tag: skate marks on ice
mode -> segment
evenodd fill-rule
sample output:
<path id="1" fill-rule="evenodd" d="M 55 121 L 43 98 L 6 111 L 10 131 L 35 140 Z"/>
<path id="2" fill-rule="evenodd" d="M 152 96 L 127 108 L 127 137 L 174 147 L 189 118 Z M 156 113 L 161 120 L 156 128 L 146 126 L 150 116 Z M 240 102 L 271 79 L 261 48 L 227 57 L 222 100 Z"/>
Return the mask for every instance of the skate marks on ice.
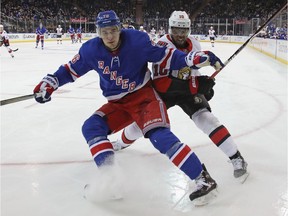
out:
<path id="1" fill-rule="evenodd" d="M 283 194 L 279 196 L 279 200 L 278 201 L 276 204 L 275 208 L 279 209 L 278 210 L 278 215 L 281 216 L 287 216 L 288 214 L 288 191 L 284 191 L 286 192 L 283 192 Z"/>
<path id="2" fill-rule="evenodd" d="M 156 215 L 163 215 L 172 216 L 187 212 L 196 207 L 189 199 L 189 195 L 195 188 L 194 182 L 190 181 L 183 173 L 171 164 L 165 156 L 156 153 L 148 154 L 142 153 L 135 150 L 116 153 L 117 165 L 110 169 L 104 170 L 96 169 L 96 171 L 92 168 L 89 182 L 85 189 L 83 184 L 83 198 L 98 208 L 105 209 L 106 211 L 119 212 L 119 215 Z"/>

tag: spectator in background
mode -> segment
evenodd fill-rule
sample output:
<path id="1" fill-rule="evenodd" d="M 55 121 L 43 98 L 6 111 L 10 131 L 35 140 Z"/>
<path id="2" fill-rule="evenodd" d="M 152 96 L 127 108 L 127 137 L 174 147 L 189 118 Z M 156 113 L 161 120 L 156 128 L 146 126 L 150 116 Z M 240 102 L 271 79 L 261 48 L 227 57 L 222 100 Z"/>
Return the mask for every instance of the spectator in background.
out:
<path id="1" fill-rule="evenodd" d="M 140 26 L 139 31 L 141 31 L 147 33 L 143 26 Z"/>
<path id="2" fill-rule="evenodd" d="M 152 29 L 151 29 L 149 34 L 150 36 L 151 41 L 157 42 L 156 41 L 157 39 L 156 30 L 153 26 Z"/>
<path id="3" fill-rule="evenodd" d="M 124 29 L 135 29 L 135 28 L 132 24 L 131 26 L 131 22 L 127 20 L 124 20 L 122 23 L 123 30 Z"/>

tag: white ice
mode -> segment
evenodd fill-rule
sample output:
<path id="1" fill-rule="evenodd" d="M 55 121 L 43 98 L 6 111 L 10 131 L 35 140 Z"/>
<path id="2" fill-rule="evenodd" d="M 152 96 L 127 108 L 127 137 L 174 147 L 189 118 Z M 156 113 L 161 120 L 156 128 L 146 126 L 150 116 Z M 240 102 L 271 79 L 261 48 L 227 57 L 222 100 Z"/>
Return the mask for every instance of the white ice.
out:
<path id="1" fill-rule="evenodd" d="M 213 112 L 231 133 L 248 164 L 250 175 L 245 184 L 240 184 L 233 178 L 233 169 L 226 156 L 211 142 L 207 136 L 198 130 L 190 119 L 178 107 L 170 108 L 169 114 L 173 131 L 180 139 L 191 147 L 205 164 L 211 175 L 218 182 L 218 196 L 211 204 L 201 207 L 194 207 L 189 200 L 188 180 L 179 170 L 175 168 L 165 156 L 158 153 L 146 139 L 142 138 L 132 146 L 116 154 L 125 179 L 124 189 L 126 197 L 119 201 L 99 203 L 91 203 L 83 198 L 83 188 L 97 170 L 81 132 L 82 123 L 98 108 L 106 102 L 99 89 L 98 75 L 92 71 L 74 83 L 62 87 L 53 94 L 51 103 L 39 104 L 32 99 L 7 105 L 1 107 L 1 215 L 6 216 L 88 216 L 92 215 L 105 216 L 173 216 L 177 215 L 210 216 L 281 216 L 288 215 L 287 174 L 287 66 L 248 47 L 247 47 L 216 76 L 215 96 L 210 102 Z M 80 44 L 71 44 L 66 40 L 61 46 L 53 42 L 46 42 L 44 50 L 34 48 L 34 43 L 12 44 L 12 48 L 19 48 L 13 60 L 3 46 L 1 49 L 1 100 L 31 94 L 34 87 L 46 74 L 55 72 L 60 65 L 69 61 L 78 51 Z M 202 48 L 214 51 L 224 62 L 241 46 L 238 44 L 224 44 L 216 43 L 213 49 L 209 43 L 202 43 Z M 206 68 L 201 71 L 209 76 L 213 73 L 213 68 Z M 114 141 L 120 134 L 115 134 L 109 138 Z"/>

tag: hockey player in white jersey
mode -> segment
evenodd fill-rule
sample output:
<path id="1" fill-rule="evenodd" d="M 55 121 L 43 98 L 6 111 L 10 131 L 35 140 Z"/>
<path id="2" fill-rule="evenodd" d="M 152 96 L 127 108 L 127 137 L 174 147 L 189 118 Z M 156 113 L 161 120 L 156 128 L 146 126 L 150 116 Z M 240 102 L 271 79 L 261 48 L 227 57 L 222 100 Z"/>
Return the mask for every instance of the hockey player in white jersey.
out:
<path id="1" fill-rule="evenodd" d="M 247 164 L 237 147 L 235 142 L 227 129 L 212 113 L 208 101 L 214 96 L 214 90 L 205 95 L 198 94 L 193 95 L 185 90 L 189 88 L 189 80 L 192 75 L 200 75 L 199 70 L 192 70 L 188 67 L 182 69 L 178 71 L 173 70 L 169 71 L 161 69 L 160 65 L 153 64 L 152 68 L 153 76 L 153 85 L 165 103 L 168 109 L 171 107 L 178 105 L 188 116 L 202 132 L 206 134 L 215 145 L 217 147 L 229 158 L 233 167 L 233 176 L 241 182 L 245 181 L 248 175 L 247 170 Z M 187 53 L 191 51 L 196 51 L 201 50 L 200 43 L 195 38 L 190 35 L 190 20 L 186 12 L 182 11 L 174 11 L 169 19 L 169 33 L 160 38 L 158 42 L 158 45 L 176 48 Z M 117 150 L 130 146 L 135 140 L 142 136 L 142 134 L 137 125 L 134 123 L 123 130 L 122 135 L 116 142 L 113 142 L 114 149 Z M 207 185 L 202 185 L 202 179 L 196 180 L 197 187 L 207 187 Z"/>
<path id="2" fill-rule="evenodd" d="M 14 50 L 10 48 L 10 46 L 9 37 L 7 33 L 4 29 L 4 26 L 0 24 L 0 48 L 3 44 L 5 46 L 8 52 L 13 59 L 14 57 L 13 52 L 15 52 L 19 49 L 17 49 Z"/>
<path id="3" fill-rule="evenodd" d="M 62 34 L 63 29 L 62 29 L 61 25 L 57 25 L 59 26 L 56 28 L 57 45 L 58 44 L 60 44 L 58 43 L 62 44 L 62 36 L 63 32 Z"/>
<path id="4" fill-rule="evenodd" d="M 214 47 L 215 39 L 217 36 L 215 30 L 214 31 L 213 26 L 211 26 L 208 31 L 208 34 L 212 47 Z"/>

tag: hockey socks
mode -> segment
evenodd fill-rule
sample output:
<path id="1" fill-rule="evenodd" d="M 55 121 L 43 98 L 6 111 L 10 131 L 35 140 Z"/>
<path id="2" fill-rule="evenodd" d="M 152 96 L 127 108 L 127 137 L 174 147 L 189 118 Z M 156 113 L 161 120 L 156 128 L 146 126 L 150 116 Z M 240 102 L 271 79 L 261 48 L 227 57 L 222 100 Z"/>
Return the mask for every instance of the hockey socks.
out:
<path id="1" fill-rule="evenodd" d="M 198 177 L 202 170 L 202 166 L 200 161 L 194 152 L 190 148 L 188 145 L 181 143 L 179 139 L 167 128 L 158 128 L 151 131 L 149 131 L 147 135 L 154 146 L 157 149 L 163 154 L 166 154 L 171 161 L 181 170 L 188 176 L 193 180 Z"/>

